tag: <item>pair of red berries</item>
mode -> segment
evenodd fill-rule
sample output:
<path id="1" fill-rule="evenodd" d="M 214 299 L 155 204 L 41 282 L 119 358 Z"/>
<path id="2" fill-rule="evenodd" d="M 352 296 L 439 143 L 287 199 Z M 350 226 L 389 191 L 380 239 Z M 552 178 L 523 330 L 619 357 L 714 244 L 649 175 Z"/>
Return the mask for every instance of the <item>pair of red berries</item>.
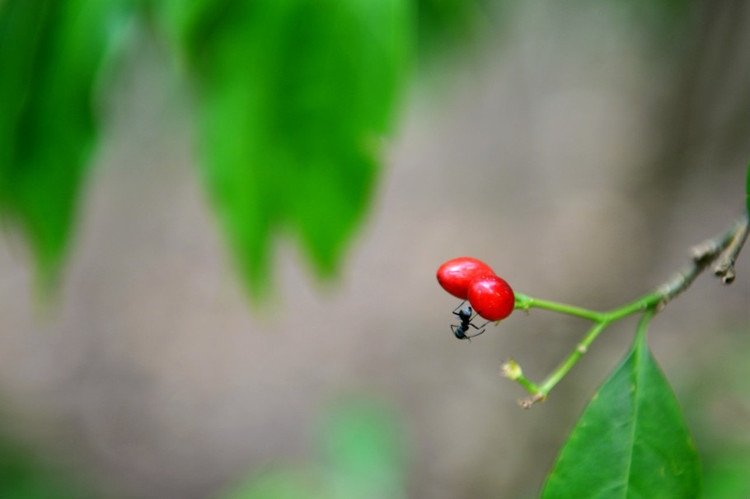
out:
<path id="1" fill-rule="evenodd" d="M 437 272 L 437 279 L 441 286 L 451 294 L 464 300 L 468 299 L 471 305 L 478 315 L 490 321 L 499 321 L 510 315 L 515 308 L 515 294 L 507 282 L 495 275 L 494 271 L 482 261 L 469 257 L 460 257 L 448 261 L 441 265 Z"/>

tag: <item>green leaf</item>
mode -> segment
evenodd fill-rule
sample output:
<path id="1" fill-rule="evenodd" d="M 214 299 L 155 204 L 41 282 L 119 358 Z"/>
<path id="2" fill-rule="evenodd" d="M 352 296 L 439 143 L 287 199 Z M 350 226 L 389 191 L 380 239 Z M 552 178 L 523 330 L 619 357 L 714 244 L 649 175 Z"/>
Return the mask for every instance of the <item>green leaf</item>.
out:
<path id="1" fill-rule="evenodd" d="M 561 452 L 547 480 L 541 496 L 546 499 L 563 498 L 660 498 L 671 499 L 699 497 L 701 488 L 700 465 L 696 449 L 677 401 L 667 381 L 649 351 L 644 334 L 639 334 L 633 348 L 622 363 L 593 398 Z"/>
<path id="2" fill-rule="evenodd" d="M 0 209 L 4 215 L 20 225 L 28 238 L 35 255 L 40 283 L 50 284 L 56 277 L 68 243 L 82 183 L 95 137 L 93 99 L 98 71 L 128 16 L 127 0 L 7 0 L 0 3 L 0 150 Z"/>
<path id="3" fill-rule="evenodd" d="M 705 479 L 705 499 L 744 499 L 750 497 L 750 462 L 750 453 L 746 447 L 743 452 L 721 456 L 709 465 L 706 466 Z"/>
<path id="4" fill-rule="evenodd" d="M 394 413 L 385 406 L 364 396 L 344 398 L 326 413 L 319 440 L 324 453 L 326 468 L 331 479 L 330 491 L 327 496 L 332 499 L 345 498 L 373 499 L 387 497 L 395 498 L 403 497 L 406 480 L 403 436 L 398 419 Z"/>
<path id="5" fill-rule="evenodd" d="M 268 289 L 273 241 L 279 233 L 286 232 L 298 240 L 322 277 L 334 274 L 356 226 L 360 224 L 371 195 L 380 157 L 380 140 L 391 128 L 395 106 L 407 72 L 412 22 L 409 3 L 398 0 L 276 0 L 212 3 L 190 0 L 188 12 L 173 6 L 162 10 L 167 24 L 196 78 L 204 157 L 203 176 L 225 233 L 252 295 L 258 296 Z M 172 0 L 172 6 L 186 3 Z"/>
<path id="6" fill-rule="evenodd" d="M 24 445 L 5 434 L 0 433 L 0 496 L 4 499 L 81 499 L 97 497 L 90 488 L 90 484 L 78 477 L 63 473 L 50 464 L 50 457 L 62 460 L 66 459 L 66 455 L 55 455 L 57 451 L 46 450 L 44 454 Z"/>
<path id="7" fill-rule="evenodd" d="M 305 463 L 291 467 L 271 469 L 242 481 L 239 485 L 233 485 L 217 497 L 224 499 L 352 499 L 405 498 L 406 479 L 403 434 L 399 417 L 386 406 L 365 396 L 358 395 L 342 398 L 323 414 L 316 447 L 320 450 L 321 457 L 319 461 Z"/>
<path id="8" fill-rule="evenodd" d="M 231 487 L 217 496 L 221 499 L 300 499 L 304 498 L 315 499 L 322 499 L 328 497 L 320 491 L 325 489 L 319 473 L 298 467 L 288 469 L 267 471 L 259 476 L 252 477 L 237 485 Z"/>
<path id="9" fill-rule="evenodd" d="M 460 45 L 473 37 L 478 27 L 483 11 L 491 10 L 490 5 L 499 3 L 499 0 L 494 0 L 487 2 L 482 2 L 475 0 L 416 0 L 418 13 L 419 29 L 418 35 L 420 50 L 428 55 L 434 51 L 439 52 L 447 48 Z"/>

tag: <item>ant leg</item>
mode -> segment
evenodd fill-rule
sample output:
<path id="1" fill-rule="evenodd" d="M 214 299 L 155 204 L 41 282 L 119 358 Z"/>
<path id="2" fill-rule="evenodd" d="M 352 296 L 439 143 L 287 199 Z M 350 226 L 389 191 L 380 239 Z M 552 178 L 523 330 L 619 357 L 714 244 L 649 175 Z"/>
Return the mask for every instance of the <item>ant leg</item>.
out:
<path id="1" fill-rule="evenodd" d="M 482 329 L 482 330 L 475 334 L 471 335 L 467 335 L 466 338 L 470 340 L 470 339 L 480 335 L 484 333 L 485 331 L 485 329 Z"/>
<path id="2" fill-rule="evenodd" d="M 480 335 L 484 333 L 485 331 L 485 326 L 491 321 L 489 321 L 482 326 L 481 325 L 481 330 L 477 333 L 472 335 L 465 335 L 465 339 L 468 339 L 470 342 L 470 339 Z M 479 327 L 472 323 L 469 323 L 468 325 L 478 330 L 480 329 L 480 327 Z"/>
<path id="3" fill-rule="evenodd" d="M 476 310 L 472 310 L 473 314 L 471 315 L 470 322 L 477 318 L 479 315 L 477 311 Z M 488 320 L 482 327 L 483 327 L 490 323 L 491 321 Z"/>
<path id="4" fill-rule="evenodd" d="M 491 321 L 487 321 L 486 323 L 481 326 L 477 326 L 471 322 L 468 324 L 476 329 L 485 328 Z"/>

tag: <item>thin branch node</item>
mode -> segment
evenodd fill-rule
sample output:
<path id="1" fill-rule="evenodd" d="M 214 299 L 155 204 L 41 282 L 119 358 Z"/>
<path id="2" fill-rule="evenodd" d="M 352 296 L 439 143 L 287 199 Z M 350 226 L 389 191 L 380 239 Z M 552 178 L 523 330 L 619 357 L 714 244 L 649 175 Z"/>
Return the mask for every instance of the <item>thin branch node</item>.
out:
<path id="1" fill-rule="evenodd" d="M 736 276 L 735 270 L 734 267 L 730 267 L 723 273 L 722 278 L 722 283 L 726 285 L 730 284 L 735 280 Z"/>
<path id="2" fill-rule="evenodd" d="M 714 268 L 714 274 L 722 278 L 723 284 L 730 284 L 735 280 L 736 274 L 734 264 L 748 237 L 748 218 L 744 217 L 738 226 L 730 241 L 718 261 Z"/>
<path id="3" fill-rule="evenodd" d="M 723 249 L 722 242 L 714 238 L 705 241 L 695 246 L 691 250 L 691 256 L 693 261 L 697 264 L 706 264 L 713 260 L 719 252 Z"/>
<path id="4" fill-rule="evenodd" d="M 538 402 L 542 402 L 546 400 L 546 396 L 540 393 L 537 393 L 531 397 L 524 399 L 518 401 L 519 405 L 524 409 L 529 409 L 533 405 Z"/>
<path id="5" fill-rule="evenodd" d="M 666 307 L 669 301 L 663 294 L 661 298 L 656 304 L 656 312 L 659 313 L 663 311 Z"/>

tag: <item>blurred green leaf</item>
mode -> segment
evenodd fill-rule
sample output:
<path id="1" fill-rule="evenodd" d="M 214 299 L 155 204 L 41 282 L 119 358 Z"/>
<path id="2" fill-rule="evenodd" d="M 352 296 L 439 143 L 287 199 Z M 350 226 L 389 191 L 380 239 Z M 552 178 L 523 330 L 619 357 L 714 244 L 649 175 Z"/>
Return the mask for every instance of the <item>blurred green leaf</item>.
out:
<path id="1" fill-rule="evenodd" d="M 45 465 L 29 450 L 11 441 L 4 435 L 0 435 L 0 496 L 4 499 L 77 499 L 92 497 L 89 491 L 84 490 L 83 486 L 75 481 L 54 472 Z"/>
<path id="2" fill-rule="evenodd" d="M 712 341 L 699 356 L 683 367 L 681 393 L 685 394 L 682 402 L 693 434 L 700 450 L 704 477 L 703 498 L 708 499 L 750 499 L 750 407 L 750 392 L 747 388 L 747 381 L 750 377 L 750 363 L 746 360 L 750 349 L 750 326 L 742 322 L 728 331 L 707 330 L 706 334 L 711 335 Z"/>
<path id="3" fill-rule="evenodd" d="M 398 420 L 387 408 L 366 398 L 345 398 L 326 413 L 320 435 L 321 447 L 324 451 L 325 463 L 331 478 L 331 485 L 328 497 L 332 499 L 356 497 L 360 499 L 395 498 L 404 496 L 404 484 L 406 480 L 403 436 Z"/>
<path id="4" fill-rule="evenodd" d="M 642 497 L 671 499 L 699 497 L 701 486 L 700 465 L 696 449 L 677 401 L 666 379 L 651 355 L 644 335 L 639 335 L 633 348 L 623 362 L 593 398 L 561 452 L 548 478 L 542 493 L 542 498 L 638 498 Z"/>
<path id="5" fill-rule="evenodd" d="M 297 238 L 322 277 L 334 274 L 354 230 L 361 221 L 375 182 L 382 137 L 390 130 L 396 103 L 408 70 L 412 20 L 409 3 L 398 0 L 281 0 L 218 2 L 169 0 L 162 12 L 174 41 L 178 43 L 196 78 L 204 156 L 203 175 L 224 231 L 252 295 L 259 296 L 268 288 L 274 237 L 284 231 Z"/>
<path id="6" fill-rule="evenodd" d="M 251 478 L 219 495 L 220 499 L 380 499 L 384 498 L 395 499 L 406 497 L 405 488 L 406 479 L 403 435 L 400 419 L 386 406 L 364 396 L 350 396 L 340 400 L 323 413 L 317 440 L 322 459 L 299 466 L 268 470 Z"/>
<path id="7" fill-rule="evenodd" d="M 745 449 L 745 452 L 733 455 L 722 456 L 719 460 L 706 467 L 705 480 L 705 499 L 747 499 L 750 495 L 750 455 Z"/>
<path id="8" fill-rule="evenodd" d="M 321 493 L 321 481 L 319 475 L 310 471 L 290 469 L 289 470 L 271 471 L 251 479 L 219 496 L 223 499 L 329 499 L 326 495 Z"/>
<path id="9" fill-rule="evenodd" d="M 0 6 L 0 107 L 3 111 L 0 115 L 0 208 L 7 217 L 20 225 L 28 238 L 35 255 L 40 283 L 51 284 L 58 273 L 70 236 L 71 228 L 95 135 L 95 123 L 92 103 L 98 71 L 128 16 L 130 0 L 5 0 Z"/>
<path id="10" fill-rule="evenodd" d="M 418 11 L 418 19 L 419 27 L 418 31 L 419 51 L 425 55 L 438 54 L 444 50 L 458 46 L 472 38 L 477 31 L 479 21 L 492 6 L 499 4 L 501 0 L 416 0 Z"/>

